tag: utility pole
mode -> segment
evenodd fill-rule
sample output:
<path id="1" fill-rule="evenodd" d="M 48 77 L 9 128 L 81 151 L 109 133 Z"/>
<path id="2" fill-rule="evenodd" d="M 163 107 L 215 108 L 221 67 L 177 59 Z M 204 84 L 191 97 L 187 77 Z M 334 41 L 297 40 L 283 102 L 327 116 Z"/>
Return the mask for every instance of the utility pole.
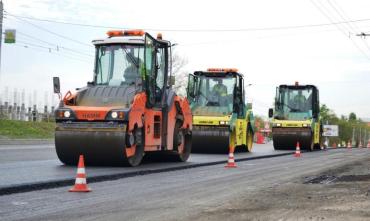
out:
<path id="1" fill-rule="evenodd" d="M 1 73 L 1 55 L 2 43 L 3 23 L 3 4 L 2 0 L 0 0 L 0 75 Z"/>
<path id="2" fill-rule="evenodd" d="M 351 143 L 353 147 L 355 136 L 355 127 L 353 126 L 352 138 Z"/>
<path id="3" fill-rule="evenodd" d="M 0 89 L 1 87 L 1 81 L 2 83 L 1 78 L 1 54 L 2 44 L 3 28 L 3 4 L 2 0 L 0 0 Z"/>

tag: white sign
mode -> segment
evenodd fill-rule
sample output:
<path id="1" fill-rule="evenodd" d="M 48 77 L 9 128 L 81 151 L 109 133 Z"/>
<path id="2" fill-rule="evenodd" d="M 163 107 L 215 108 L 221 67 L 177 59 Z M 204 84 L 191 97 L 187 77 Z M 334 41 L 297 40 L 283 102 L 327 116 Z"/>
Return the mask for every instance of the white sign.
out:
<path id="1" fill-rule="evenodd" d="M 323 125 L 323 134 L 322 134 L 323 136 L 332 137 L 337 137 L 339 133 L 339 130 L 338 125 Z"/>

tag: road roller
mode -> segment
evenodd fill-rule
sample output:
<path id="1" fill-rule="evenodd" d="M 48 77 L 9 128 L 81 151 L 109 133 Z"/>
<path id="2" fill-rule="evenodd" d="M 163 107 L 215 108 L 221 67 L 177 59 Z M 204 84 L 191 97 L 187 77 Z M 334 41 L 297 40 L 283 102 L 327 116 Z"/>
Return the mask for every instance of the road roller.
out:
<path id="1" fill-rule="evenodd" d="M 299 141 L 300 148 L 310 151 L 320 148 L 321 143 L 322 125 L 320 118 L 319 89 L 313 85 L 301 85 L 297 82 L 293 85 L 281 85 L 276 88 L 275 107 L 269 109 L 269 117 L 272 118 L 272 127 L 273 145 L 276 150 L 294 150 Z"/>
<path id="2" fill-rule="evenodd" d="M 238 151 L 251 151 L 253 143 L 254 127 L 254 119 L 251 107 L 245 105 L 244 77 L 237 69 L 231 68 L 210 68 L 205 71 L 197 71 L 192 74 L 189 74 L 188 78 L 187 95 L 193 115 L 192 152 L 221 153 L 227 153 L 231 147 Z"/>
<path id="3" fill-rule="evenodd" d="M 155 38 L 141 30 L 114 30 L 107 32 L 108 38 L 91 41 L 95 47 L 95 65 L 92 81 L 88 82 L 86 86 L 67 92 L 64 97 L 60 92 L 60 82 L 59 77 L 54 77 L 53 81 L 55 93 L 59 94 L 60 103 L 55 112 L 56 125 L 55 132 L 55 146 L 57 155 L 61 162 L 68 165 L 76 165 L 80 154 L 84 155 L 86 165 L 118 165 L 135 166 L 139 165 L 145 154 L 155 152 L 159 154 L 164 161 L 169 159 L 182 162 L 187 160 L 191 151 L 192 117 L 190 106 L 187 99 L 177 95 L 171 87 L 174 83 L 174 78 L 171 74 L 171 42 L 162 39 L 161 33 Z"/>

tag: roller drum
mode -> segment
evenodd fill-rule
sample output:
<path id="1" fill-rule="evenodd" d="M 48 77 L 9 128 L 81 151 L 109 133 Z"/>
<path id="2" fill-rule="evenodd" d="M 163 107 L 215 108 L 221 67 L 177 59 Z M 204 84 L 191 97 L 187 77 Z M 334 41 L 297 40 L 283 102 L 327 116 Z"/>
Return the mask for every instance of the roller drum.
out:
<path id="1" fill-rule="evenodd" d="M 126 125 L 116 125 L 104 123 L 58 123 L 55 132 L 55 142 L 56 152 L 60 161 L 68 165 L 76 165 L 80 154 L 83 154 L 85 159 L 85 163 L 89 165 L 121 165 L 128 161 L 125 155 L 125 147 Z"/>
<path id="2" fill-rule="evenodd" d="M 230 133 L 228 127 L 201 126 L 193 126 L 192 135 L 192 152 L 201 153 L 229 153 L 229 137 Z"/>
<path id="3" fill-rule="evenodd" d="M 297 142 L 299 142 L 300 146 L 301 149 L 310 150 L 312 146 L 312 133 L 310 129 L 311 128 L 273 128 L 272 132 L 273 136 L 273 144 L 275 149 L 278 150 L 295 150 Z"/>

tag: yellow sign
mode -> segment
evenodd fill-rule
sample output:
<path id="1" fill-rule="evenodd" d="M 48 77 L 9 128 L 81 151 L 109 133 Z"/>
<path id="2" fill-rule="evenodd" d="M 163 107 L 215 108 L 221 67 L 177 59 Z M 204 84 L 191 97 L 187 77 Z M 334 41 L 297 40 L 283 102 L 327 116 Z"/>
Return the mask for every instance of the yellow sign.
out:
<path id="1" fill-rule="evenodd" d="M 7 43 L 15 43 L 16 35 L 16 30 L 14 29 L 6 29 L 5 32 L 5 38 L 4 42 Z"/>

